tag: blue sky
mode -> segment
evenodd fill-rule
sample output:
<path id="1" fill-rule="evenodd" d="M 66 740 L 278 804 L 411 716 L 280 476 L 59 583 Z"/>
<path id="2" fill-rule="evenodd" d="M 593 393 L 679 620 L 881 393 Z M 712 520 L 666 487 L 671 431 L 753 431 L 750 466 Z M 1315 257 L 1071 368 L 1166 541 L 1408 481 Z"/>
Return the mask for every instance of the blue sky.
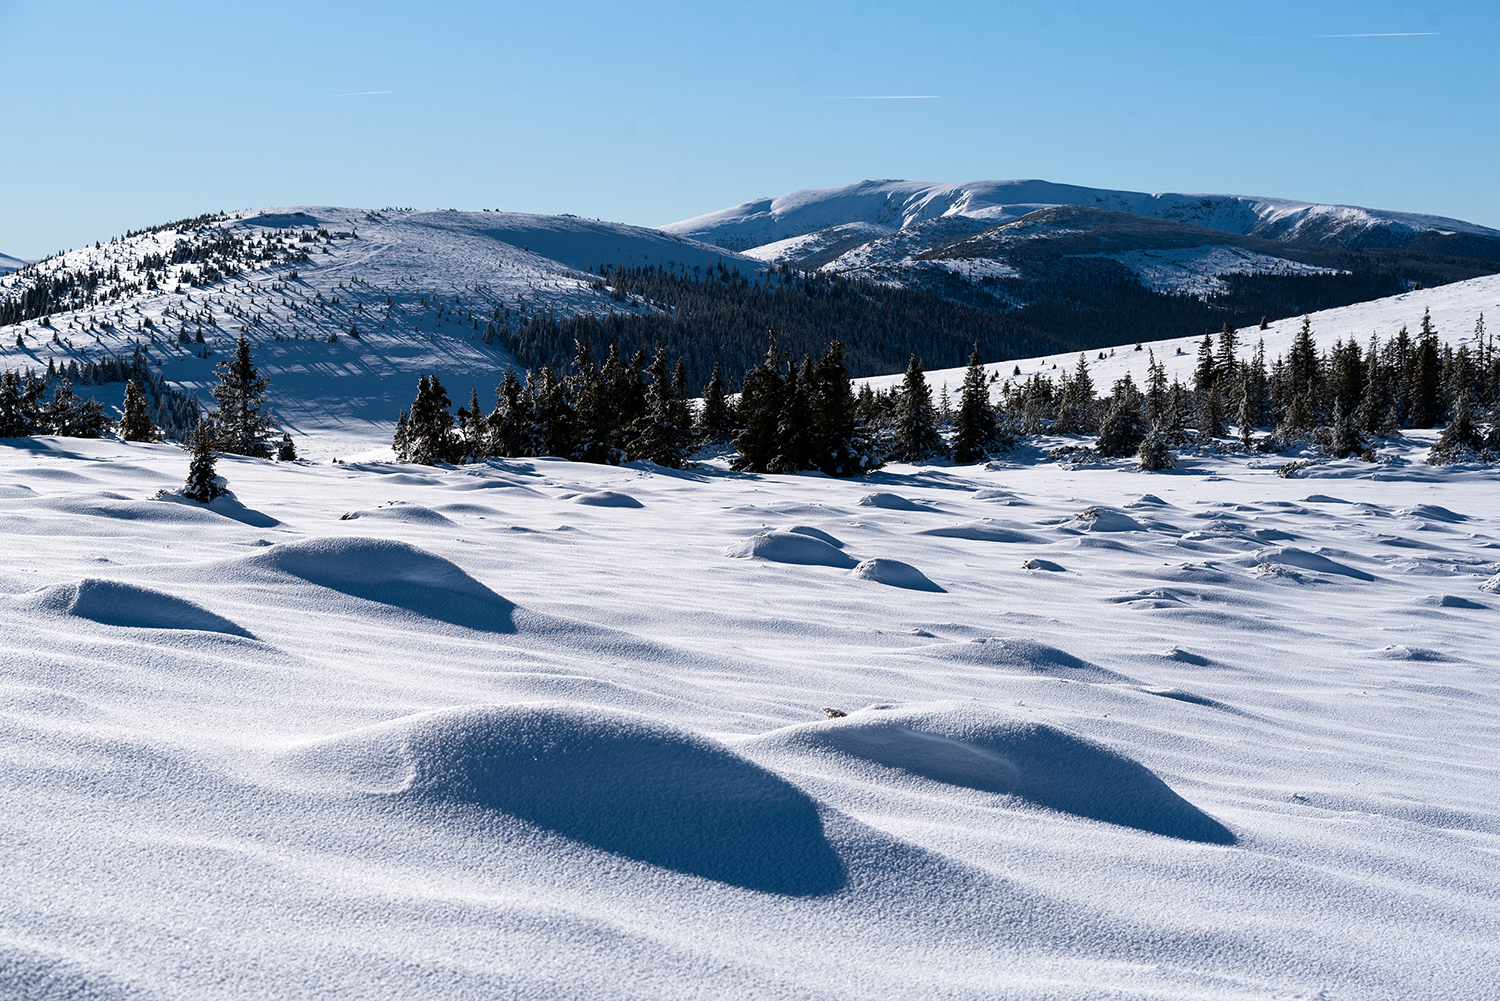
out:
<path id="1" fill-rule="evenodd" d="M 0 153 L 0 251 L 29 258 L 203 211 L 288 204 L 398 205 L 564 212 L 653 226 L 767 195 L 881 177 L 944 181 L 1031 177 L 1110 188 L 1270 195 L 1448 215 L 1500 228 L 1500 3 L 1159 3 L 779 3 L 408 3 L 262 0 L 255 3 L 0 0 L 0 94 L 6 114 Z"/>

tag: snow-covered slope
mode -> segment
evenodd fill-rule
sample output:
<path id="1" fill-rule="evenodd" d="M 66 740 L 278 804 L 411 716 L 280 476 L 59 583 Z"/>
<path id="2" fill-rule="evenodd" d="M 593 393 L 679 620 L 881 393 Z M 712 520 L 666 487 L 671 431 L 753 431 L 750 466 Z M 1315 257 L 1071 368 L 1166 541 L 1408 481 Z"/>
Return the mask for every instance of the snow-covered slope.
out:
<path id="1" fill-rule="evenodd" d="M 1455 346 L 1468 344 L 1472 352 L 1478 346 L 1476 331 L 1482 317 L 1487 331 L 1492 335 L 1500 312 L 1500 275 L 1492 275 L 1339 308 L 1307 314 L 1318 349 L 1325 350 L 1337 342 L 1352 339 L 1367 347 L 1372 334 L 1383 343 L 1406 327 L 1414 337 L 1428 312 L 1441 342 Z M 1138 387 L 1146 384 L 1147 367 L 1151 358 L 1163 363 L 1169 376 L 1191 386 L 1200 338 L 1175 338 L 1122 346 L 1084 353 L 1097 392 L 1106 393 L 1115 381 L 1128 374 Z M 1268 323 L 1264 330 L 1253 327 L 1237 331 L 1238 356 L 1248 361 L 1263 340 L 1268 363 L 1286 355 L 1304 320 L 1300 316 Z M 1059 371 L 1074 369 L 1080 356 L 1076 353 L 990 363 L 985 370 L 1000 377 L 995 392 L 1020 369 L 1019 379 L 1040 372 L 1056 378 Z M 937 389 L 946 384 L 955 393 L 962 382 L 965 369 L 957 368 L 926 372 L 929 385 Z M 900 384 L 905 375 L 899 373 L 863 380 L 878 389 Z"/>
<path id="2" fill-rule="evenodd" d="M 0 326 L 0 368 L 44 370 L 50 359 L 61 365 L 129 352 L 141 343 L 167 379 L 206 398 L 215 365 L 242 331 L 253 340 L 257 361 L 273 384 L 273 407 L 295 433 L 335 442 L 351 434 L 356 441 L 369 422 L 385 427 L 400 406 L 409 405 L 419 373 L 435 373 L 462 398 L 475 386 L 488 403 L 502 372 L 515 361 L 498 340 L 485 340 L 491 325 L 514 328 L 531 317 L 651 310 L 651 304 L 615 298 L 588 273 L 602 264 L 708 267 L 724 261 L 748 272 L 762 268 L 759 262 L 654 230 L 562 216 L 491 212 L 380 210 L 301 206 L 235 213 L 122 238 L 50 258 L 29 272 L 0 278 L 0 302 L 17 298 L 42 280 L 66 273 L 89 278 L 88 303 L 64 299 L 46 326 L 36 319 Z M 201 287 L 182 283 L 214 266 L 229 277 Z"/>
<path id="3" fill-rule="evenodd" d="M 740 251 L 850 223 L 863 222 L 896 230 L 938 217 L 962 216 L 998 224 L 1044 208 L 1064 205 L 1093 207 L 1271 239 L 1333 245 L 1402 245 L 1420 232 L 1461 233 L 1500 238 L 1500 230 L 1436 216 L 1247 196 L 1134 192 L 1092 188 L 1034 180 L 980 181 L 952 185 L 884 179 L 825 189 L 811 189 L 754 201 L 664 226 L 662 230 Z"/>
<path id="4" fill-rule="evenodd" d="M 182 482 L 187 456 L 169 446 L 38 438 L 0 442 L 0 997 L 23 999 L 507 998 L 1054 999 L 1480 998 L 1491 993 L 1500 923 L 1497 677 L 1493 653 L 1500 550 L 1494 472 L 1425 467 L 1420 439 L 1391 446 L 1382 465 L 1330 463 L 1317 483 L 1279 478 L 1268 461 L 1195 457 L 1172 475 L 1031 465 L 893 467 L 857 482 L 511 460 L 455 469 L 220 460 L 235 496 L 206 507 L 152 495 Z"/>
<path id="5" fill-rule="evenodd" d="M 0 253 L 0 274 L 2 274 L 19 269 L 25 266 L 29 262 Z"/>

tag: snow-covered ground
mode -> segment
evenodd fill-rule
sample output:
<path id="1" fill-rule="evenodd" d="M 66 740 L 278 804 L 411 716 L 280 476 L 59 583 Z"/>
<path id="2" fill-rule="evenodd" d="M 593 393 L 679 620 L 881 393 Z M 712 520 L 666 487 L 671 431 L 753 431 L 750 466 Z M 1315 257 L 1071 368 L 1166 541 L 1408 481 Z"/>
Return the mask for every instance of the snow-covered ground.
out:
<path id="1" fill-rule="evenodd" d="M 33 999 L 426 998 L 1479 998 L 1493 994 L 1500 936 L 1500 711 L 1493 638 L 1500 599 L 1500 530 L 1494 470 L 1425 466 L 1422 437 L 1387 445 L 1378 464 L 1331 462 L 1294 481 L 1275 475 L 1275 458 L 1189 457 L 1171 474 L 1037 463 L 1024 453 L 984 466 L 895 466 L 856 481 L 730 474 L 718 462 L 687 472 L 518 459 L 457 468 L 220 459 L 234 496 L 207 507 L 153 495 L 183 482 L 187 456 L 170 446 L 47 438 L 0 441 L 0 847 L 0 997 Z"/>
<path id="2" fill-rule="evenodd" d="M 25 266 L 28 262 L 0 253 L 0 274 L 2 274 L 19 269 Z"/>

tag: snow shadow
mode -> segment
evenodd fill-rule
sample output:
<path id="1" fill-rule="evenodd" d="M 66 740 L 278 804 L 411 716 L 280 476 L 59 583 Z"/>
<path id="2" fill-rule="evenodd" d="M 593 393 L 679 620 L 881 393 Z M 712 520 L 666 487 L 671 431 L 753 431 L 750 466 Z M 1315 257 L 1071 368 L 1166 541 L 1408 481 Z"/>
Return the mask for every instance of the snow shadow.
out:
<path id="1" fill-rule="evenodd" d="M 1231 831 L 1177 794 L 1149 769 L 1116 751 L 1055 727 L 980 710 L 936 711 L 868 709 L 837 720 L 790 728 L 756 741 L 861 760 L 947 784 L 1013 797 L 1056 811 L 1183 840 L 1228 846 L 1238 840 Z"/>
<path id="2" fill-rule="evenodd" d="M 851 577 L 885 585 L 912 590 L 946 593 L 946 590 L 932 581 L 916 567 L 898 560 L 882 558 L 864 560 L 849 572 Z"/>
<path id="3" fill-rule="evenodd" d="M 306 777 L 331 776 L 350 789 L 394 795 L 408 802 L 468 805 L 506 813 L 589 846 L 659 867 L 755 891 L 796 896 L 827 894 L 845 885 L 844 866 L 827 841 L 815 801 L 792 784 L 710 739 L 631 714 L 575 704 L 446 709 L 409 717 L 306 747 L 286 761 Z"/>
<path id="4" fill-rule="evenodd" d="M 28 603 L 35 607 L 88 620 L 105 625 L 135 628 L 193 630 L 222 633 L 252 639 L 256 638 L 241 626 L 190 601 L 144 587 L 108 580 L 85 578 L 76 583 L 53 586 L 25 597 Z"/>
<path id="5" fill-rule="evenodd" d="M 515 633 L 514 612 L 516 606 L 473 578 L 452 562 L 400 541 L 353 537 L 314 539 L 277 545 L 240 560 L 243 565 L 284 574 L 348 595 L 401 608 L 432 619 L 475 630 L 499 633 Z"/>

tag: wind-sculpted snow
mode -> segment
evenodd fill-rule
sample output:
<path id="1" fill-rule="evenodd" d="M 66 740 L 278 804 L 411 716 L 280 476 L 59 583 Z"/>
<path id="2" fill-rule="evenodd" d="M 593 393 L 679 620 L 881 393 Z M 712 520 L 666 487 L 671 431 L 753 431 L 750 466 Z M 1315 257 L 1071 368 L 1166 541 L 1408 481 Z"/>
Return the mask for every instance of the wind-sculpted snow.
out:
<path id="1" fill-rule="evenodd" d="M 790 564 L 824 566 L 848 569 L 856 566 L 858 561 L 821 539 L 796 532 L 765 531 L 725 548 L 725 554 L 733 558 L 747 559 L 751 558 Z"/>
<path id="2" fill-rule="evenodd" d="M 1500 727 L 1493 643 L 1500 561 L 1493 469 L 1427 466 L 1433 430 L 1381 442 L 1374 462 L 1331 460 L 1316 486 L 1276 475 L 1279 456 L 1200 451 L 1160 475 L 1104 463 L 1063 466 L 1020 449 L 971 466 L 894 464 L 861 479 L 736 474 L 720 456 L 683 473 L 532 458 L 433 468 L 391 463 L 370 439 L 347 464 L 220 459 L 240 505 L 266 526 L 155 493 L 183 483 L 188 457 L 173 445 L 41 438 L 0 442 L 0 998 L 368 997 L 385 1001 L 491 998 L 1072 998 L 1471 998 L 1494 978 L 1500 821 L 1491 780 Z M 640 507 L 587 506 L 577 497 L 627 495 Z"/>
<path id="3" fill-rule="evenodd" d="M 1123 755 L 1058 728 L 974 709 L 869 709 L 838 720 L 795 727 L 757 740 L 759 747 L 854 758 L 939 782 L 1010 796 L 1057 811 L 1184 840 L 1229 845 L 1237 840 L 1230 830 L 1176 794 L 1150 770 Z"/>
<path id="4" fill-rule="evenodd" d="M 889 586 L 919 591 L 944 592 L 946 590 L 933 582 L 917 568 L 901 561 L 884 558 L 875 558 L 862 561 L 850 572 L 850 576 L 860 579 Z"/>
<path id="5" fill-rule="evenodd" d="M 271 571 L 361 599 L 402 608 L 433 619 L 473 629 L 499 633 L 512 632 L 514 604 L 489 589 L 449 561 L 407 543 L 366 538 L 325 538 L 279 544 L 240 561 L 246 569 Z"/>
<path id="6" fill-rule="evenodd" d="M 574 503 L 597 507 L 628 508 L 639 508 L 643 506 L 639 501 L 627 494 L 616 491 L 602 490 L 604 491 L 591 491 L 576 495 L 570 498 Z"/>
<path id="7" fill-rule="evenodd" d="M 826 840 L 815 802 L 788 782 L 710 740 L 642 717 L 588 706 L 541 705 L 450 709 L 408 718 L 320 742 L 290 756 L 295 769 L 358 793 L 392 796 L 413 807 L 433 804 L 471 806 L 507 813 L 596 848 L 650 864 L 761 892 L 804 896 L 833 892 L 845 882 L 841 862 Z"/>
<path id="8" fill-rule="evenodd" d="M 249 632 L 233 622 L 193 602 L 155 590 L 117 581 L 86 578 L 72 584 L 57 585 L 20 599 L 23 603 L 52 612 L 88 620 L 104 625 L 144 629 L 196 630 L 253 638 Z"/>

